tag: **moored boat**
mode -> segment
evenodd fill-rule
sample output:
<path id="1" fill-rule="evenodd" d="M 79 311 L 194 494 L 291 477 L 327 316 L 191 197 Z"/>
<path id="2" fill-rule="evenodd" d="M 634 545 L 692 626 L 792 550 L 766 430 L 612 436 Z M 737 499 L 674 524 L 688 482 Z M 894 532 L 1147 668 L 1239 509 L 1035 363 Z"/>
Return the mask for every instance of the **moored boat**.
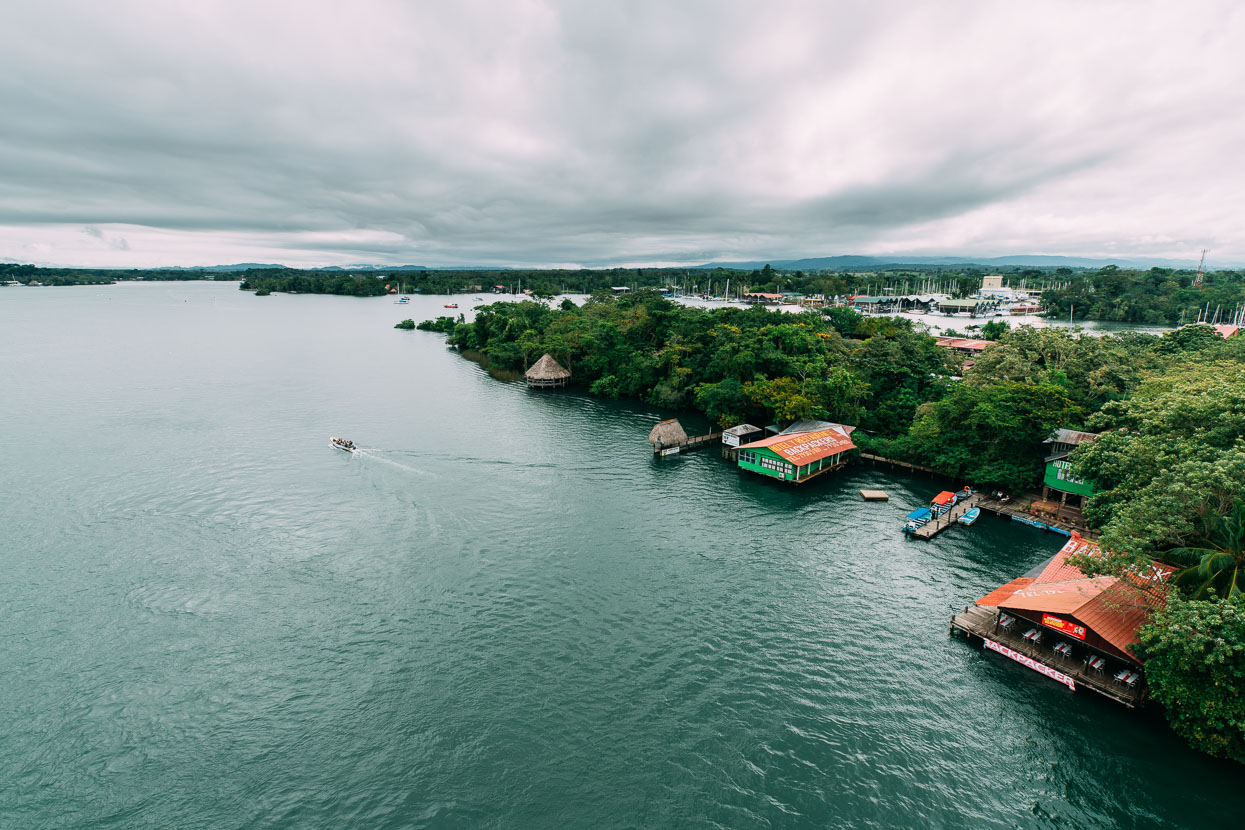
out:
<path id="1" fill-rule="evenodd" d="M 932 511 L 928 508 L 921 508 L 912 512 L 905 517 L 906 521 L 903 527 L 904 532 L 908 533 L 912 533 L 929 522 L 933 517 Z"/>
<path id="2" fill-rule="evenodd" d="M 970 526 L 977 520 L 980 515 L 981 511 L 979 507 L 972 507 L 957 519 L 958 523 L 968 526 Z"/>
<path id="3" fill-rule="evenodd" d="M 333 447 L 344 451 L 353 453 L 356 449 L 356 447 L 353 442 L 347 439 L 335 437 L 331 437 L 330 442 Z"/>
<path id="4" fill-rule="evenodd" d="M 1012 514 L 1011 519 L 1016 522 L 1040 529 L 1046 529 L 1047 525 L 1043 522 L 1033 518 L 1016 514 Z"/>
<path id="5" fill-rule="evenodd" d="M 457 309 L 459 304 L 455 303 L 451 303 L 453 304 L 446 304 L 442 307 L 452 309 Z"/>

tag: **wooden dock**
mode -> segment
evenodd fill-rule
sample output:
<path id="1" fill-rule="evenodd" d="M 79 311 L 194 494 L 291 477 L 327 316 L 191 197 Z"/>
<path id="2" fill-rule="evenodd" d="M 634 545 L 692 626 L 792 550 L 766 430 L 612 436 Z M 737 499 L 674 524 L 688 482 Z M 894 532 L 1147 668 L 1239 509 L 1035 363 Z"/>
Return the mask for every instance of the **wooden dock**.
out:
<path id="1" fill-rule="evenodd" d="M 993 499 L 983 498 L 978 505 L 982 510 L 1006 519 L 1016 516 L 1025 519 L 1036 520 L 1042 523 L 1049 531 L 1069 535 L 1075 531 L 1085 538 L 1090 539 L 1097 539 L 1101 532 L 1082 524 L 1074 525 L 1060 519 L 1047 516 L 1035 516 L 1026 511 L 1019 508 L 1014 501 L 1003 502 Z"/>
<path id="2" fill-rule="evenodd" d="M 957 502 L 949 511 L 933 518 L 924 525 L 911 532 L 912 536 L 923 539 L 931 538 L 938 533 L 957 523 L 958 518 L 964 515 L 968 510 L 977 505 L 981 497 L 975 493 L 966 499 Z"/>
<path id="3" fill-rule="evenodd" d="M 691 437 L 687 441 L 669 445 L 654 445 L 653 450 L 654 457 L 666 457 L 704 448 L 709 445 L 721 442 L 722 432 L 717 432 L 701 436 Z"/>
<path id="4" fill-rule="evenodd" d="M 1146 701 L 1145 686 L 1131 688 L 1115 681 L 1112 672 L 1097 672 L 1090 669 L 1086 663 L 1059 656 L 1052 648 L 1055 642 L 1034 644 L 1024 639 L 1020 632 L 1021 628 L 1028 625 L 1027 621 L 1018 619 L 1010 632 L 1000 627 L 998 608 L 973 604 L 951 618 L 951 633 L 962 632 L 970 642 L 978 641 L 984 646 L 1068 686 L 1073 692 L 1080 688 L 1088 688 L 1133 709 Z"/>
<path id="5" fill-rule="evenodd" d="M 940 471 L 927 467 L 906 462 L 898 461 L 881 456 L 869 453 L 861 452 L 859 458 L 877 463 L 882 463 L 917 472 L 921 472 L 945 478 L 955 478 Z"/>

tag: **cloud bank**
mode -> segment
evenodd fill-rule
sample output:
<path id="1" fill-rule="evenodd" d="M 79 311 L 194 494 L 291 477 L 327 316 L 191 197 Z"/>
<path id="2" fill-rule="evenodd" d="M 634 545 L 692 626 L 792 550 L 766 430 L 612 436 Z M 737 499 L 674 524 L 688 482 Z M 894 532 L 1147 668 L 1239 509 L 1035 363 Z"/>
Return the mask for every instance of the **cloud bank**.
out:
<path id="1" fill-rule="evenodd" d="M 1189 257 L 1209 246 L 1212 261 L 1244 261 L 1245 147 L 1245 11 L 1233 3 L 799 3 L 353 2 L 45 2 L 0 9 L 0 259 L 113 267 L 230 262 L 587 265 L 688 262 L 857 253 L 1052 254 Z"/>

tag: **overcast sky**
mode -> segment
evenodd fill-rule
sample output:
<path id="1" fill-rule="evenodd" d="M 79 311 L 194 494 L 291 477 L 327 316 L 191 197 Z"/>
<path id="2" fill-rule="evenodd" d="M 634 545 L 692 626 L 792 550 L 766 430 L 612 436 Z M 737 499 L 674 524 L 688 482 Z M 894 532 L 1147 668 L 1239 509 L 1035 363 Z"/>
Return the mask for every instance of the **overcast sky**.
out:
<path id="1" fill-rule="evenodd" d="M 192 265 L 252 261 L 307 265 L 366 263 L 545 265 L 696 262 L 863 253 L 1137 255 L 1195 259 L 1208 246 L 1208 263 L 1245 262 L 1245 7 L 1238 3 L 1056 2 L 589 2 L 337 0 L 43 0 L 0 4 L 0 260 L 91 266 Z"/>

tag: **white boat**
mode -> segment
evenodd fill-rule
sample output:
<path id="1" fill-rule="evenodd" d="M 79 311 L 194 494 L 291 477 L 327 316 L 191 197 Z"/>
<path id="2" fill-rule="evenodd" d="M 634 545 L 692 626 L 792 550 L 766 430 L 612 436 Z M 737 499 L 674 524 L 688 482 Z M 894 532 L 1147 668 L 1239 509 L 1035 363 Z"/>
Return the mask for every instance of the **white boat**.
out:
<path id="1" fill-rule="evenodd" d="M 971 507 L 966 513 L 957 519 L 958 523 L 968 526 L 970 526 L 977 520 L 980 515 L 981 511 L 979 507 Z"/>
<path id="2" fill-rule="evenodd" d="M 352 441 L 343 438 L 331 437 L 330 442 L 332 447 L 348 452 L 352 453 L 357 449 Z"/>

